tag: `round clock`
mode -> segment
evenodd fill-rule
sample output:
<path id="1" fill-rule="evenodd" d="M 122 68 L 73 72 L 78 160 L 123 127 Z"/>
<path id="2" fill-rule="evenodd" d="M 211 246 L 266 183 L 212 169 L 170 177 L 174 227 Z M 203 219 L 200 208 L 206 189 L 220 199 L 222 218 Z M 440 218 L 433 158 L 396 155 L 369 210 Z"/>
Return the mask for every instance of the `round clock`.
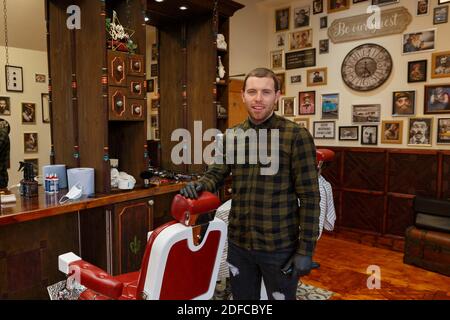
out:
<path id="1" fill-rule="evenodd" d="M 386 49 L 379 45 L 375 44 L 363 44 L 351 50 L 347 55 L 343 61 L 341 69 L 342 77 L 347 86 L 358 91 L 369 91 L 377 88 L 383 84 L 389 77 L 393 66 L 391 55 Z"/>

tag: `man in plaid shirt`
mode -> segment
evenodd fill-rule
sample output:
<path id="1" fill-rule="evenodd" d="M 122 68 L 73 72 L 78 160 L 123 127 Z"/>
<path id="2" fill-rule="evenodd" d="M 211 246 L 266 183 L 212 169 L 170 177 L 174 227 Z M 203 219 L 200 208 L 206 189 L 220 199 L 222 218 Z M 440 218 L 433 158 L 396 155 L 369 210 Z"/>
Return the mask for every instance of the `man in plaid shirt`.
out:
<path id="1" fill-rule="evenodd" d="M 221 164 L 217 162 L 209 166 L 204 176 L 197 181 L 190 183 L 179 192 L 186 197 L 197 198 L 199 192 L 206 190 L 215 192 L 229 174 L 232 173 L 232 205 L 229 217 L 228 248 L 228 261 L 230 268 L 233 299 L 260 299 L 261 277 L 266 287 L 269 299 L 295 299 L 298 277 L 309 274 L 311 269 L 312 257 L 319 232 L 319 192 L 316 165 L 316 151 L 313 139 L 307 130 L 292 122 L 275 114 L 274 109 L 280 95 L 280 81 L 270 69 L 258 68 L 249 73 L 245 79 L 242 95 L 249 117 L 231 131 L 227 129 L 225 148 L 226 159 Z M 266 129 L 269 137 L 278 137 L 278 150 L 271 149 L 271 160 L 278 161 L 276 170 L 269 174 L 263 172 L 268 167 L 267 163 L 247 161 L 250 156 L 256 154 L 261 155 L 261 135 L 257 144 L 240 140 L 238 134 L 238 144 L 229 139 L 230 134 L 238 132 L 248 133 L 252 129 L 258 134 Z M 244 149 L 247 162 L 242 163 L 236 160 L 236 154 Z M 230 141 L 234 142 L 231 162 L 228 148 Z M 269 145 L 274 146 L 274 139 L 268 139 Z M 299 208 L 297 198 L 302 202 Z"/>

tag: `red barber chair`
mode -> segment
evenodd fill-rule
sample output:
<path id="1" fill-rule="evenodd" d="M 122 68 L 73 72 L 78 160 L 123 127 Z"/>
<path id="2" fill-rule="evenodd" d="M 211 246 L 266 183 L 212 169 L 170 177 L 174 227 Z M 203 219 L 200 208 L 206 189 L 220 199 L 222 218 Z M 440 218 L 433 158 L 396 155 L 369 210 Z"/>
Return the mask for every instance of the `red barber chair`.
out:
<path id="1" fill-rule="evenodd" d="M 220 206 L 221 202 L 215 195 L 205 191 L 197 200 L 187 199 L 180 195 L 174 197 L 171 208 L 171 215 L 176 221 L 169 222 L 152 231 L 148 239 L 141 266 L 140 271 L 115 276 L 111 276 L 101 269 L 83 260 L 71 252 L 59 256 L 59 270 L 68 275 L 87 288 L 80 296 L 80 300 L 101 300 L 112 299 L 131 300 L 135 299 L 158 300 L 168 299 L 172 300 L 183 299 L 209 299 L 213 296 L 227 232 L 227 225 L 221 220 L 214 217 L 216 209 Z"/>
<path id="2" fill-rule="evenodd" d="M 326 162 L 330 162 L 334 159 L 335 155 L 335 152 L 329 149 L 316 149 L 316 155 L 318 167 L 320 169 L 323 163 Z"/>

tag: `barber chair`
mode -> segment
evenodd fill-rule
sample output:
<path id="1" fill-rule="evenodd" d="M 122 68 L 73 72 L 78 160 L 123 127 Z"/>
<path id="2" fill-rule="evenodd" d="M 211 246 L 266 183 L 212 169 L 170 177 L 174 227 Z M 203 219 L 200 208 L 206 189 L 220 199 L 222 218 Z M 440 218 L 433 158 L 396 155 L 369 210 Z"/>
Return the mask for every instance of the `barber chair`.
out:
<path id="1" fill-rule="evenodd" d="M 162 225 L 150 233 L 144 254 L 140 271 L 115 276 L 111 276 L 101 269 L 83 260 L 71 252 L 59 256 L 59 270 L 87 288 L 80 296 L 80 300 L 106 300 L 110 299 L 129 300 L 175 300 L 200 299 L 205 300 L 213 297 L 221 258 L 226 238 L 227 226 L 222 220 L 214 217 L 215 211 L 221 204 L 219 199 L 215 195 L 205 191 L 195 200 L 187 199 L 180 195 L 174 197 L 171 207 L 171 215 L 175 220 Z"/>
<path id="2" fill-rule="evenodd" d="M 332 162 L 335 156 L 335 152 L 329 149 L 316 149 L 316 153 L 317 165 L 319 169 L 321 168 L 323 163 L 326 162 Z"/>

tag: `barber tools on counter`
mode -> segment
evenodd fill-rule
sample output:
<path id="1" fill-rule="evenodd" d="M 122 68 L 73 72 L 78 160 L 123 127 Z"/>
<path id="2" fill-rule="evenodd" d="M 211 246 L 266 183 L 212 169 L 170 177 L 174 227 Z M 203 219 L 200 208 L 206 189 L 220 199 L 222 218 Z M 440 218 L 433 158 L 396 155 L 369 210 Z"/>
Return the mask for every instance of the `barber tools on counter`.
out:
<path id="1" fill-rule="evenodd" d="M 20 182 L 20 186 L 19 191 L 21 196 L 28 197 L 36 197 L 38 194 L 38 182 L 34 179 L 35 177 L 33 168 L 33 164 L 21 161 L 20 162 L 20 166 L 18 171 L 23 171 L 23 178 Z"/>

